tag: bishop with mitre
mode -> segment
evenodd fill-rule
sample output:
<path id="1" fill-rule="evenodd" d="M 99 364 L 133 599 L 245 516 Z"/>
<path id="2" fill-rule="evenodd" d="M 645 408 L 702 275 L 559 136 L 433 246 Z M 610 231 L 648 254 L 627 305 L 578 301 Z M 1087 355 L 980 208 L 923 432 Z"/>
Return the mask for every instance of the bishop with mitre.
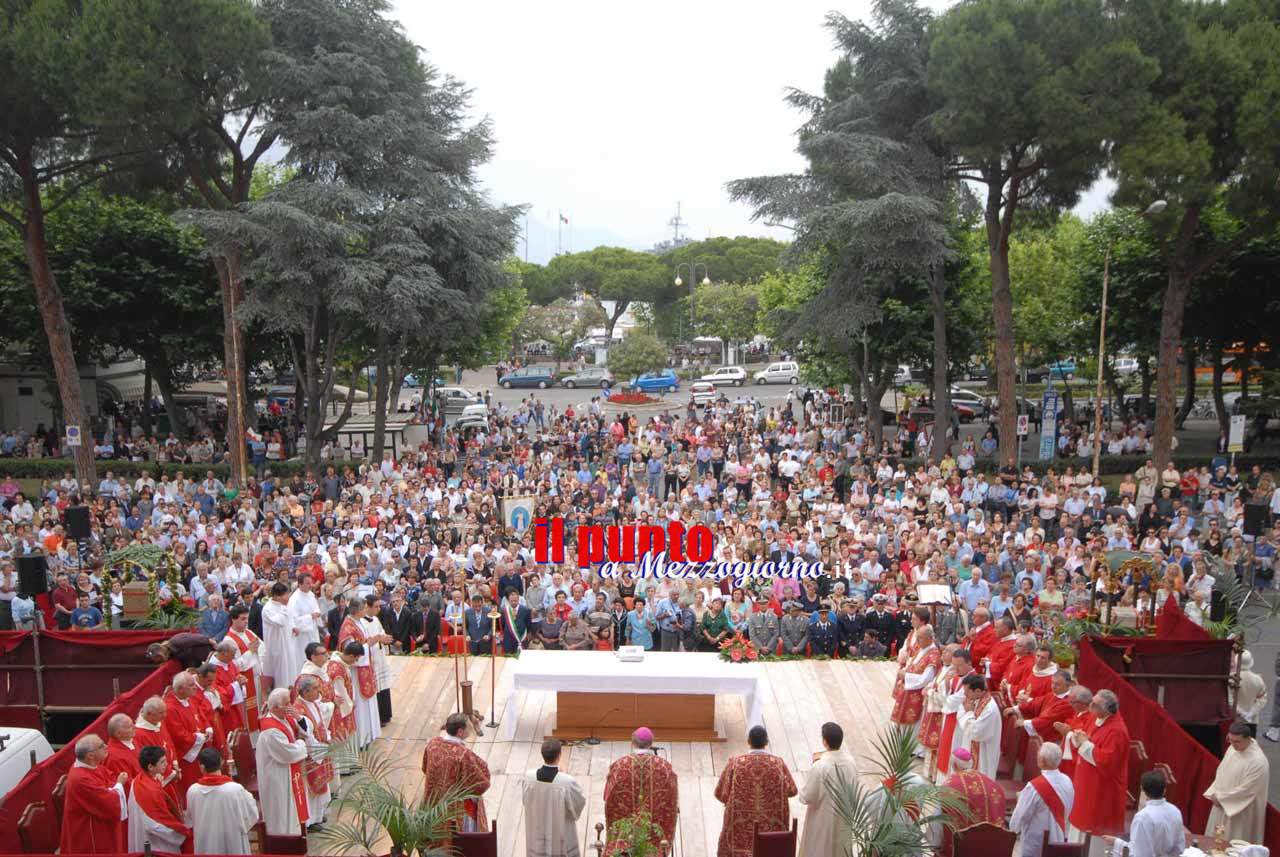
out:
<path id="1" fill-rule="evenodd" d="M 646 727 L 640 727 L 632 734 L 632 752 L 614 761 L 609 768 L 604 790 L 605 811 L 607 828 L 611 831 L 616 821 L 633 816 L 642 810 L 647 810 L 651 821 L 661 829 L 663 837 L 669 842 L 674 841 L 675 822 L 678 809 L 678 787 L 677 776 L 671 764 L 652 751 L 653 731 Z M 660 841 L 653 841 L 653 847 L 659 847 Z"/>

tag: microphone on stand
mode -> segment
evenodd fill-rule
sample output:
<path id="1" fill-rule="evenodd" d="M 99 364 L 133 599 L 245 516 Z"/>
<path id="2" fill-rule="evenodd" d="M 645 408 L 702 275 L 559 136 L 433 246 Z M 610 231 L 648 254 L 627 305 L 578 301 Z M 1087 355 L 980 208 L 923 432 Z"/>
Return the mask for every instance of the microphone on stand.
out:
<path id="1" fill-rule="evenodd" d="M 587 745 L 594 746 L 601 744 L 601 740 L 595 736 L 595 731 L 610 714 L 617 713 L 621 709 L 616 707 L 606 712 L 591 728 L 589 735 L 585 742 Z"/>

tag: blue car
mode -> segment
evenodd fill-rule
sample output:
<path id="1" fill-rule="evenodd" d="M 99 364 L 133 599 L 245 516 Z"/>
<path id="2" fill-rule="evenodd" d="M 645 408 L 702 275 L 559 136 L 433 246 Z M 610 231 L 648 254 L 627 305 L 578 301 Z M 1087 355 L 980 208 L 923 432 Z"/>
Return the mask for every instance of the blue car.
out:
<path id="1" fill-rule="evenodd" d="M 632 389 L 644 392 L 678 392 L 679 380 L 675 372 L 671 370 L 664 371 L 646 373 L 632 380 L 631 385 Z"/>
<path id="2" fill-rule="evenodd" d="M 505 389 L 511 389 L 515 387 L 536 387 L 540 389 L 545 389 L 553 385 L 556 380 L 552 367 L 532 366 L 517 369 L 503 376 L 498 383 Z"/>

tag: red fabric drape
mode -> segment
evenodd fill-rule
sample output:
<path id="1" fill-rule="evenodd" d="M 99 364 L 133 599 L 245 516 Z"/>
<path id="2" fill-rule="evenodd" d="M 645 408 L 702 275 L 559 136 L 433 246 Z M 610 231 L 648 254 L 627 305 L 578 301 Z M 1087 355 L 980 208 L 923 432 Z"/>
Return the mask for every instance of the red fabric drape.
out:
<path id="1" fill-rule="evenodd" d="M 1159 688 L 1163 687 L 1163 706 L 1174 720 L 1185 723 L 1212 723 L 1233 717 L 1225 678 L 1231 673 L 1233 643 L 1228 640 L 1179 641 L 1143 638 L 1093 638 L 1094 653 L 1114 671 L 1123 676 L 1139 693 L 1156 702 L 1162 701 Z M 1218 681 L 1196 678 L 1142 678 L 1132 674 L 1220 676 Z"/>
<path id="2" fill-rule="evenodd" d="M 1157 616 L 1156 623 L 1156 635 L 1158 639 L 1165 640 L 1200 641 L 1212 639 L 1210 634 L 1190 620 L 1180 608 L 1174 598 L 1169 598 Z"/>
<path id="3" fill-rule="evenodd" d="M 6 656 L 28 642 L 32 636 L 30 631 L 0 631 L 0 656 Z"/>

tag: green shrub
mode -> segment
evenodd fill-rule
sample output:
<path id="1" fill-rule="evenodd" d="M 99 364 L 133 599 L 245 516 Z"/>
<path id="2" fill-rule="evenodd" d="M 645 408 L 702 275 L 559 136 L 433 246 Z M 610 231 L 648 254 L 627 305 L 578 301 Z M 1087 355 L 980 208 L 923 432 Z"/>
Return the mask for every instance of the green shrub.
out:
<path id="1" fill-rule="evenodd" d="M 217 478 L 224 481 L 230 477 L 230 466 L 225 464 L 180 464 L 118 460 L 97 461 L 97 471 L 100 479 L 109 470 L 115 475 L 136 478 L 146 473 L 157 479 L 164 473 L 174 477 L 180 470 L 189 478 L 203 478 L 208 471 L 212 471 Z M 62 459 L 34 459 L 12 458 L 0 460 L 0 476 L 11 475 L 16 478 L 37 480 L 62 478 L 66 473 L 74 471 L 73 461 Z M 296 460 L 274 463 L 269 467 L 274 476 L 290 476 L 303 473 L 303 461 Z"/>

